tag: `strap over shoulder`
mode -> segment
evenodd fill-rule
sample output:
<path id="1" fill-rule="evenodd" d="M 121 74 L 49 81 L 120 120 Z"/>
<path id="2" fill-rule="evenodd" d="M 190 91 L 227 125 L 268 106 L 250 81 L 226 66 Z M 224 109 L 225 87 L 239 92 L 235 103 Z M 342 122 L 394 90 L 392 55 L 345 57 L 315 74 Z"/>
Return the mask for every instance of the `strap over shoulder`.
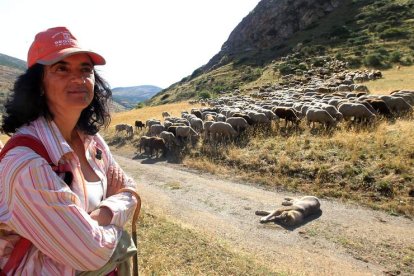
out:
<path id="1" fill-rule="evenodd" d="M 6 143 L 0 152 L 0 161 L 1 161 L 8 151 L 15 147 L 21 146 L 30 148 L 31 149 L 45 159 L 46 159 L 49 164 L 53 163 L 52 162 L 50 158 L 46 149 L 41 141 L 31 135 L 23 134 L 18 134 L 13 136 L 6 142 Z"/>
<path id="2" fill-rule="evenodd" d="M 0 153 L 0 162 L 9 150 L 13 149 L 12 148 L 21 146 L 29 148 L 46 160 L 51 167 L 54 172 L 58 174 L 64 173 L 64 180 L 66 184 L 71 185 L 73 178 L 72 172 L 70 171 L 64 166 L 59 165 L 55 166 L 52 161 L 45 147 L 41 141 L 35 137 L 31 135 L 23 134 L 18 134 L 11 137 L 4 146 Z"/>

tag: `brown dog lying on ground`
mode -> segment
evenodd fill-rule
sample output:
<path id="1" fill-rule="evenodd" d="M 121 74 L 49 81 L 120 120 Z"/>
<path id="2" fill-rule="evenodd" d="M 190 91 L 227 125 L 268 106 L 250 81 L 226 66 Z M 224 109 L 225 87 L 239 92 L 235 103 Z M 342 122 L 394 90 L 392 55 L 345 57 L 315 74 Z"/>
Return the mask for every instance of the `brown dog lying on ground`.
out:
<path id="1" fill-rule="evenodd" d="M 263 216 L 260 220 L 261 223 L 264 223 L 272 221 L 276 221 L 288 226 L 293 226 L 302 223 L 305 218 L 320 211 L 320 203 L 318 198 L 314 196 L 305 196 L 299 199 L 285 198 L 286 201 L 282 202 L 283 207 L 281 207 L 273 211 L 256 211 L 255 214 L 258 215 Z"/>

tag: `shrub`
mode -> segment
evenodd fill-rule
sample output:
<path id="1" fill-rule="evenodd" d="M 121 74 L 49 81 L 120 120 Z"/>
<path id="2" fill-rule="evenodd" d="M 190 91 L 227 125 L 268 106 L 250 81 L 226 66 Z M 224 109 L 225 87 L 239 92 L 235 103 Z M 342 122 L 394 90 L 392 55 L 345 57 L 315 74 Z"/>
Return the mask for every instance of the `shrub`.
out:
<path id="1" fill-rule="evenodd" d="M 375 53 L 373 54 L 369 54 L 371 55 L 366 56 L 364 62 L 366 66 L 373 67 L 381 67 L 383 65 L 382 60 L 383 60 L 381 56 L 381 55 Z"/>
<path id="2" fill-rule="evenodd" d="M 318 22 L 313 22 L 304 28 L 306 29 L 304 30 L 309 30 L 317 27 L 319 24 Z"/>
<path id="3" fill-rule="evenodd" d="M 377 49 L 376 52 L 381 55 L 386 56 L 388 55 L 388 50 L 384 49 L 386 48 L 381 47 Z"/>
<path id="4" fill-rule="evenodd" d="M 185 91 L 181 92 L 176 95 L 176 99 L 177 101 L 184 100 L 192 98 L 196 96 L 196 92 L 194 91 Z"/>
<path id="5" fill-rule="evenodd" d="M 324 65 L 324 61 L 321 59 L 317 59 L 313 62 L 313 66 L 318 67 L 322 67 Z"/>
<path id="6" fill-rule="evenodd" d="M 293 74 L 295 70 L 295 68 L 289 64 L 285 63 L 283 63 L 279 65 L 279 70 L 280 74 L 284 75 Z"/>
<path id="7" fill-rule="evenodd" d="M 392 183 L 386 181 L 382 181 L 376 185 L 376 190 L 382 195 L 387 197 L 391 197 L 394 195 L 394 191 Z"/>
<path id="8" fill-rule="evenodd" d="M 359 13 L 361 14 L 358 14 L 355 16 L 355 20 L 361 20 L 365 18 L 365 14 L 363 13 Z"/>
<path id="9" fill-rule="evenodd" d="M 351 39 L 347 39 L 347 44 L 352 45 L 356 44 L 355 43 L 355 39 L 353 38 L 349 38 Z"/>
<path id="10" fill-rule="evenodd" d="M 379 23 L 375 26 L 374 24 L 375 27 L 374 30 L 379 33 L 381 33 L 390 27 L 390 26 L 384 23 Z"/>
<path id="11" fill-rule="evenodd" d="M 393 52 L 392 52 L 390 56 L 390 61 L 395 63 L 400 61 L 402 56 L 401 52 L 397 51 Z"/>
<path id="12" fill-rule="evenodd" d="M 307 64 L 303 62 L 299 63 L 299 64 L 297 68 L 298 69 L 303 70 L 303 71 L 308 69 L 307 66 Z"/>
<path id="13" fill-rule="evenodd" d="M 369 37 L 365 36 L 367 35 L 361 35 L 363 36 L 355 37 L 354 40 L 354 44 L 357 45 L 363 45 L 367 44 L 370 40 Z"/>
<path id="14" fill-rule="evenodd" d="M 171 95 L 167 93 L 168 94 L 163 95 L 161 98 L 161 100 L 165 100 L 166 99 Z"/>
<path id="15" fill-rule="evenodd" d="M 250 67 L 246 67 L 242 73 L 241 76 L 241 80 L 245 82 L 249 82 L 253 81 L 257 79 L 261 76 L 262 72 L 262 69 L 258 68 L 253 69 Z"/>
<path id="16" fill-rule="evenodd" d="M 203 91 L 199 93 L 199 97 L 202 99 L 210 99 L 212 97 L 210 93 L 207 91 Z"/>
<path id="17" fill-rule="evenodd" d="M 407 57 L 405 59 L 401 59 L 400 61 L 401 65 L 408 66 L 412 65 L 413 64 L 413 60 L 411 58 Z"/>
<path id="18" fill-rule="evenodd" d="M 407 32 L 400 28 L 391 28 L 383 31 L 379 36 L 382 39 L 389 40 L 398 39 L 402 39 L 407 37 Z"/>
<path id="19" fill-rule="evenodd" d="M 345 60 L 347 61 L 350 68 L 358 68 L 362 65 L 361 58 L 354 57 L 350 57 Z"/>
<path id="20" fill-rule="evenodd" d="M 350 35 L 350 31 L 344 26 L 335 26 L 331 29 L 330 36 L 344 38 L 349 36 Z"/>
<path id="21" fill-rule="evenodd" d="M 361 51 L 356 51 L 353 53 L 357 56 L 361 57 L 363 54 L 363 52 Z"/>
<path id="22" fill-rule="evenodd" d="M 373 32 L 376 31 L 376 27 L 379 25 L 373 24 L 369 24 L 368 29 L 369 32 Z"/>
<path id="23" fill-rule="evenodd" d="M 134 108 L 135 109 L 139 109 L 145 107 L 145 104 L 141 102 L 137 104 L 136 104 Z"/>
<path id="24" fill-rule="evenodd" d="M 192 73 L 190 78 L 192 79 L 198 76 L 203 73 L 202 69 L 200 68 L 197 69 Z"/>
<path id="25" fill-rule="evenodd" d="M 229 90 L 227 85 L 220 83 L 222 84 L 218 84 L 212 87 L 212 89 L 215 93 L 219 93 L 223 91 L 227 91 Z"/>
<path id="26" fill-rule="evenodd" d="M 337 54 L 336 52 L 335 58 L 338 60 L 343 60 L 343 57 L 341 53 L 339 51 Z"/>
<path id="27" fill-rule="evenodd" d="M 315 45 L 315 49 L 317 54 L 320 55 L 324 55 L 326 51 L 327 48 L 325 46 L 321 45 Z"/>
<path id="28" fill-rule="evenodd" d="M 309 56 L 324 55 L 325 51 L 326 51 L 326 47 L 325 47 L 321 45 L 308 45 L 310 46 L 305 46 L 301 48 L 301 54 L 304 56 Z"/>
<path id="29" fill-rule="evenodd" d="M 305 44 L 310 43 L 312 40 L 308 38 L 307 38 L 302 41 L 304 45 Z"/>

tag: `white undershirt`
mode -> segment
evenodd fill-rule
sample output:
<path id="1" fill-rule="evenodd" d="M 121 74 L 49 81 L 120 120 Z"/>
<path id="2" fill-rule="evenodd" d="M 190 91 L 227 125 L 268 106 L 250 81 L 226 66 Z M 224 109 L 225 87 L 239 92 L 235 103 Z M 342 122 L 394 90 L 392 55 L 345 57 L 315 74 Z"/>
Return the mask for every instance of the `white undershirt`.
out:
<path id="1" fill-rule="evenodd" d="M 103 189 L 102 182 L 100 181 L 88 182 L 90 181 L 85 180 L 87 193 L 88 195 L 88 212 L 91 212 L 96 209 L 102 200 L 103 198 Z"/>

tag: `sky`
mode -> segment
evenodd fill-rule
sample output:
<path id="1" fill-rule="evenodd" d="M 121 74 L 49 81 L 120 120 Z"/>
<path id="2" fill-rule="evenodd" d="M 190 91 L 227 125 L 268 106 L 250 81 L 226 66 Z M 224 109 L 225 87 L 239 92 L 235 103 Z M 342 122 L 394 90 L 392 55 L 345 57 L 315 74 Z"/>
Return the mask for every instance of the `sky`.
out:
<path id="1" fill-rule="evenodd" d="M 165 88 L 191 74 L 196 69 L 207 63 L 218 52 L 233 30 L 249 12 L 253 10 L 260 0 L 118 0 L 114 1 L 100 0 L 0 0 L 0 53 L 26 61 L 28 50 L 36 34 L 51 27 L 66 26 L 79 41 L 83 47 L 96 51 L 106 59 L 106 65 L 95 67 L 98 71 L 109 83 L 113 88 L 143 85 L 153 85 Z"/>

